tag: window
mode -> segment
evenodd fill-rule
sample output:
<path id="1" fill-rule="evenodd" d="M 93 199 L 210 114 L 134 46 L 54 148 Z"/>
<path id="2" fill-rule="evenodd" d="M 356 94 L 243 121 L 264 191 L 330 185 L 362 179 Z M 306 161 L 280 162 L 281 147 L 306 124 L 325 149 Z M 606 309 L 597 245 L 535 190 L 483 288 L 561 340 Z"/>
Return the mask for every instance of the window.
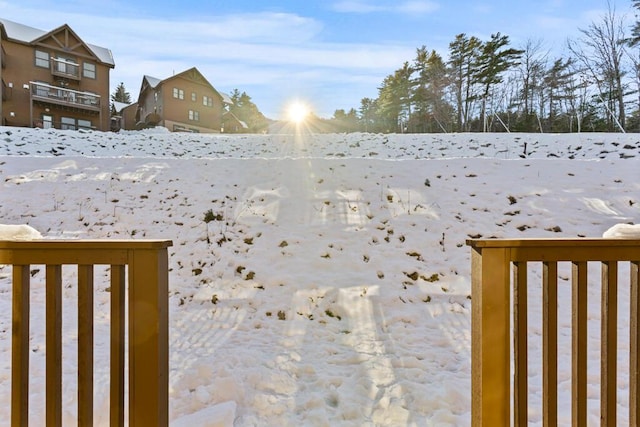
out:
<path id="1" fill-rule="evenodd" d="M 191 95 L 191 100 L 194 102 L 198 101 L 197 100 L 197 96 L 195 92 L 192 92 Z"/>
<path id="2" fill-rule="evenodd" d="M 91 121 L 87 120 L 79 119 L 77 121 L 77 125 L 78 129 L 92 129 L 92 125 Z"/>
<path id="3" fill-rule="evenodd" d="M 194 121 L 199 121 L 199 111 L 189 110 L 188 114 L 189 120 Z"/>
<path id="4" fill-rule="evenodd" d="M 70 57 L 66 57 L 59 55 L 53 60 L 56 65 L 56 71 L 60 73 L 67 74 L 79 77 L 79 66 L 75 59 Z"/>
<path id="5" fill-rule="evenodd" d="M 213 98 L 207 96 L 203 96 L 203 105 L 205 106 L 212 107 L 213 105 Z"/>
<path id="6" fill-rule="evenodd" d="M 176 88 L 173 88 L 173 96 L 174 98 L 184 100 L 184 90 Z"/>
<path id="7" fill-rule="evenodd" d="M 96 78 L 96 65 L 93 63 L 88 62 L 84 62 L 83 65 L 83 77 L 94 79 Z"/>
<path id="8" fill-rule="evenodd" d="M 74 118 L 66 117 L 62 117 L 61 120 L 61 124 L 60 129 L 65 130 L 76 130 L 76 121 Z"/>
<path id="9" fill-rule="evenodd" d="M 48 68 L 50 67 L 50 63 L 49 54 L 46 52 L 38 50 L 36 50 L 35 53 L 35 64 L 37 67 Z"/>
<path id="10" fill-rule="evenodd" d="M 42 114 L 42 126 L 44 129 L 48 129 L 53 128 L 53 116 L 51 115 Z"/>

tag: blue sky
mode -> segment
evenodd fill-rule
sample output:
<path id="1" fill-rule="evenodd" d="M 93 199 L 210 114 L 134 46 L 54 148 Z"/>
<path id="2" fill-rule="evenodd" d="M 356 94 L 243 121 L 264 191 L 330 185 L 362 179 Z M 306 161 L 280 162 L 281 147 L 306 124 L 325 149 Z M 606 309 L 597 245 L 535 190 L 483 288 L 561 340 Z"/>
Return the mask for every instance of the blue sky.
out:
<path id="1" fill-rule="evenodd" d="M 358 108 L 363 97 L 377 98 L 377 88 L 385 77 L 415 57 L 415 50 L 423 45 L 439 52 L 446 60 L 448 44 L 461 32 L 486 40 L 495 31 L 508 35 L 514 47 L 521 47 L 529 40 L 539 40 L 558 57 L 563 54 L 565 39 L 579 36 L 578 30 L 598 21 L 607 8 L 607 0 L 492 0 L 364 0 L 290 1 L 234 0 L 196 1 L 101 0 L 11 1 L 0 0 L 0 17 L 47 31 L 67 23 L 87 42 L 111 49 L 117 66 L 111 73 L 112 90 L 122 81 L 135 100 L 144 74 L 163 79 L 195 65 L 217 90 L 228 93 L 236 88 L 247 93 L 262 112 L 270 118 L 282 118 L 286 105 L 295 99 L 306 101 L 317 115 L 330 118 L 336 109 Z M 612 1 L 618 14 L 634 19 L 630 1 Z"/>

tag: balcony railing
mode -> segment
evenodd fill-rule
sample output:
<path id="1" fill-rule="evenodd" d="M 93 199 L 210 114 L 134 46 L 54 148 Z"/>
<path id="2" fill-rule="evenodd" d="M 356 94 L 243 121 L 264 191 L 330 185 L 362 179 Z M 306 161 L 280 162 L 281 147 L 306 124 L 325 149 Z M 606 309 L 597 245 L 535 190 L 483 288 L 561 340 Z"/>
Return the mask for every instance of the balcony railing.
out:
<path id="1" fill-rule="evenodd" d="M 51 70 L 52 74 L 57 76 L 75 80 L 80 80 L 80 65 L 61 58 L 51 58 Z"/>
<path id="2" fill-rule="evenodd" d="M 637 426 L 640 422 L 640 368 L 638 323 L 640 310 L 640 239 L 568 239 L 496 240 L 470 240 L 472 268 L 472 426 L 526 426 L 528 421 L 528 314 L 528 267 L 538 265 L 541 278 L 542 324 L 542 384 L 542 421 L 545 426 L 558 425 L 558 354 L 571 353 L 571 417 L 573 426 L 586 426 L 588 393 L 587 361 L 588 288 L 593 284 L 588 279 L 588 265 L 601 264 L 600 339 L 600 419 L 603 426 L 617 425 L 618 301 L 619 282 L 629 285 L 629 329 L 628 346 L 629 367 L 628 378 L 629 426 Z M 558 306 L 571 308 L 571 348 L 560 348 L 558 340 Z M 565 302 L 559 299 L 558 268 L 566 263 L 571 267 L 570 298 Z M 619 280 L 618 273 L 619 264 L 630 271 L 629 281 Z"/>
<path id="3" fill-rule="evenodd" d="M 46 265 L 46 271 L 46 323 L 46 375 L 45 382 L 47 426 L 62 426 L 62 267 L 68 265 L 77 266 L 78 355 L 77 359 L 78 425 L 93 425 L 94 310 L 94 265 L 110 265 L 110 424 L 122 427 L 125 423 L 125 319 L 128 327 L 128 401 L 129 425 L 168 426 L 168 261 L 167 250 L 172 241 L 154 240 L 136 241 L 65 241 L 41 240 L 37 241 L 0 241 L 0 264 L 12 265 L 12 346 L 11 383 L 11 426 L 24 426 L 28 424 L 29 407 L 30 305 L 30 265 Z M 125 278 L 128 274 L 128 288 Z"/>
<path id="4" fill-rule="evenodd" d="M 34 100 L 68 106 L 86 110 L 96 111 L 99 112 L 101 107 L 101 96 L 91 93 L 73 90 L 38 82 L 30 82 L 32 98 Z"/>

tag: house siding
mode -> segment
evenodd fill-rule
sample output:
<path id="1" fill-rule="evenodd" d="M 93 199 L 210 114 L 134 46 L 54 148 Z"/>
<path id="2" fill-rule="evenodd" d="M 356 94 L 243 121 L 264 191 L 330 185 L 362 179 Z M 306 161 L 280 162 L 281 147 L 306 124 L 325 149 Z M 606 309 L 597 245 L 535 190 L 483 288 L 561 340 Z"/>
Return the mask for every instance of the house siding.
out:
<path id="1" fill-rule="evenodd" d="M 47 126 L 43 122 L 43 116 L 51 117 L 53 127 L 60 127 L 63 116 L 68 121 L 73 120 L 76 126 L 90 125 L 94 129 L 105 131 L 110 129 L 109 94 L 109 73 L 114 64 L 106 64 L 94 55 L 69 27 L 63 26 L 33 41 L 14 40 L 9 37 L 0 40 L 4 53 L 2 73 L 2 108 L 0 112 L 3 125 L 28 127 Z M 77 76 L 58 75 L 58 70 L 76 70 L 74 66 L 55 61 L 55 58 L 68 58 L 78 65 Z M 41 51 L 49 57 L 49 68 L 36 67 L 36 51 Z M 95 74 L 95 79 L 83 75 L 84 63 L 92 64 Z M 67 45 L 62 45 L 54 40 L 53 35 L 59 40 L 64 40 Z M 63 64 L 60 69 L 52 66 L 59 63 Z"/>
<path id="2" fill-rule="evenodd" d="M 220 133 L 222 125 L 223 103 L 223 98 L 196 69 L 194 68 L 159 82 L 156 86 L 152 86 L 144 79 L 138 101 L 139 105 L 138 119 L 141 125 L 148 126 L 158 125 L 166 127 L 169 131 L 187 131 L 205 133 Z M 208 106 L 203 103 L 204 96 L 211 100 Z M 181 97 L 177 98 L 174 95 L 174 89 L 179 91 Z M 191 98 L 195 93 L 195 101 Z"/>

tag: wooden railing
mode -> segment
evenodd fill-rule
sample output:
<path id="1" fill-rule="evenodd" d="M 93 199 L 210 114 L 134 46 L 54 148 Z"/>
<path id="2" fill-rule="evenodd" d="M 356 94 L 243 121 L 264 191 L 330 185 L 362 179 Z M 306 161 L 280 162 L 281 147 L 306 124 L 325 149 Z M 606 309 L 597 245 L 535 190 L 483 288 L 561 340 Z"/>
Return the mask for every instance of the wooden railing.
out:
<path id="1" fill-rule="evenodd" d="M 172 241 L 154 240 L 106 241 L 69 241 L 40 240 L 36 241 L 0 241 L 0 264 L 12 265 L 12 347 L 11 386 L 11 426 L 24 426 L 28 424 L 29 409 L 30 265 L 46 265 L 46 375 L 45 382 L 46 402 L 46 426 L 62 426 L 62 265 L 76 265 L 78 274 L 78 364 L 77 382 L 78 386 L 78 426 L 88 426 L 93 424 L 94 308 L 93 274 L 95 265 L 110 265 L 110 420 L 112 426 L 123 426 L 125 417 L 125 320 L 128 320 L 128 402 L 130 426 L 168 426 L 168 261 L 167 250 Z M 128 274 L 128 290 L 125 279 Z"/>
<path id="2" fill-rule="evenodd" d="M 31 95 L 33 100 L 52 103 L 87 110 L 96 111 L 100 111 L 101 107 L 101 97 L 97 94 L 69 89 L 40 82 L 30 81 Z"/>
<path id="3" fill-rule="evenodd" d="M 470 240 L 472 268 L 472 426 L 526 426 L 528 421 L 528 384 L 527 323 L 528 263 L 541 262 L 542 320 L 542 418 L 544 427 L 558 425 L 558 352 L 571 352 L 571 419 L 574 426 L 587 426 L 587 312 L 587 289 L 593 284 L 588 281 L 588 263 L 594 261 L 602 264 L 600 314 L 601 343 L 600 354 L 600 419 L 603 426 L 616 426 L 618 338 L 617 334 L 618 308 L 618 262 L 629 263 L 630 278 L 629 283 L 629 337 L 621 337 L 629 340 L 629 375 L 628 380 L 629 426 L 637 426 L 640 422 L 640 370 L 638 317 L 640 310 L 639 286 L 640 278 L 640 239 L 532 239 L 514 240 L 491 239 L 487 240 Z M 558 348 L 558 305 L 571 310 L 571 348 Z M 570 301 L 558 300 L 558 265 L 561 261 L 571 264 Z"/>

